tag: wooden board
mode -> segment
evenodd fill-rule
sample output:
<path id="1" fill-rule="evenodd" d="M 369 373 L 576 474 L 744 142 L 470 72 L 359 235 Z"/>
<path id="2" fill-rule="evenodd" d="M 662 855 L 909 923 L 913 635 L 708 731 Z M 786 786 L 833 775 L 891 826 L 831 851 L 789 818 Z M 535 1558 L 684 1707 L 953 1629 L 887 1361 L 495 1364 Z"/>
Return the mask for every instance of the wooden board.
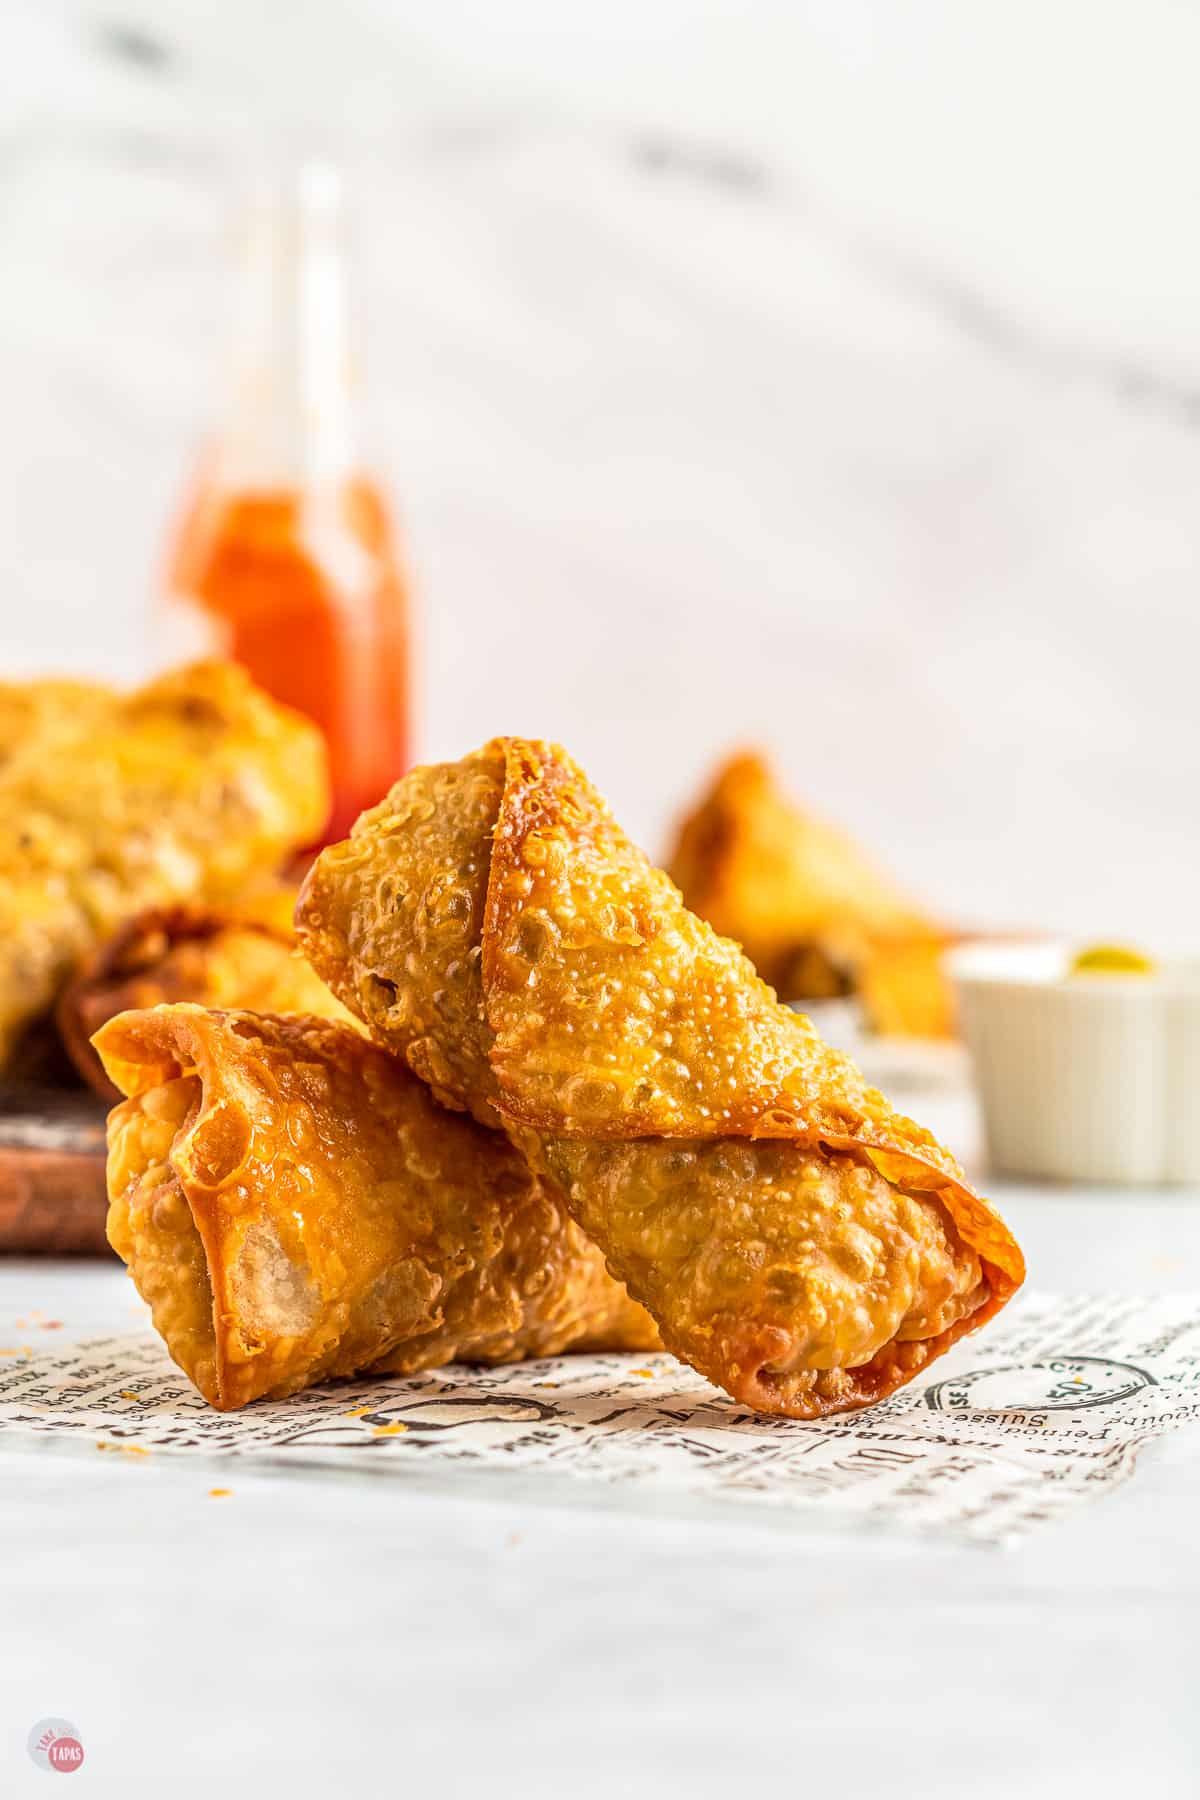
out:
<path id="1" fill-rule="evenodd" d="M 87 1092 L 20 1086 L 0 1089 L 0 1251 L 14 1254 L 111 1255 L 104 1233 L 107 1204 L 105 1181 L 105 1104 Z"/>

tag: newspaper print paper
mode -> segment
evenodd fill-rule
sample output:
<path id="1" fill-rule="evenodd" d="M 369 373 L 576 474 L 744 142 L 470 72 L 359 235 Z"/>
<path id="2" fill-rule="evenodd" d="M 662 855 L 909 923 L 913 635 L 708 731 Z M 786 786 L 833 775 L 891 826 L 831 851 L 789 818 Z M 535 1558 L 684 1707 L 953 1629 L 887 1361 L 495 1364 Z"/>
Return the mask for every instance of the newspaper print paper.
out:
<path id="1" fill-rule="evenodd" d="M 533 1478 L 543 1494 L 554 1483 L 598 1484 L 626 1504 L 660 1507 L 674 1494 L 690 1503 L 774 1509 L 778 1515 L 930 1529 L 992 1543 L 1010 1541 L 1126 1480 L 1146 1442 L 1200 1417 L 1200 1297 L 1123 1298 L 1026 1296 L 977 1339 L 969 1339 L 898 1396 L 870 1410 L 808 1424 L 755 1416 L 666 1355 L 568 1357 L 488 1370 L 456 1366 L 414 1379 L 362 1378 L 228 1415 L 214 1412 L 194 1393 L 153 1336 L 105 1337 L 0 1361 L 0 1447 L 16 1449 L 49 1438 L 128 1452 L 189 1454 L 433 1476 L 451 1485 L 470 1472 L 491 1471 L 496 1479 Z"/>

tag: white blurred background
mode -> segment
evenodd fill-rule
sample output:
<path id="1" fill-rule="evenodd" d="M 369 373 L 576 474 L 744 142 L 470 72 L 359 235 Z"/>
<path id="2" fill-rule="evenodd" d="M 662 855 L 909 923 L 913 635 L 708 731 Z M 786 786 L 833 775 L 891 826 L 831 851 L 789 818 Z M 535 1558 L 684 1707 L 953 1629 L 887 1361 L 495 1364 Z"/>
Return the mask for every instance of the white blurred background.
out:
<path id="1" fill-rule="evenodd" d="M 397 498 L 420 598 L 419 752 L 454 756 L 497 729 L 562 737 L 653 850 L 722 750 L 747 739 L 773 749 L 796 792 L 853 830 L 945 916 L 1195 946 L 1200 824 L 1200 108 L 1200 11 L 1174 3 L 728 0 L 477 0 L 275 0 L 9 0 L 1 23 L 0 586 L 7 672 L 58 667 L 132 676 L 148 663 L 146 622 L 173 516 L 217 402 L 227 327 L 227 188 L 251 147 L 277 141 L 339 150 L 353 175 L 365 316 L 366 395 L 375 457 Z"/>

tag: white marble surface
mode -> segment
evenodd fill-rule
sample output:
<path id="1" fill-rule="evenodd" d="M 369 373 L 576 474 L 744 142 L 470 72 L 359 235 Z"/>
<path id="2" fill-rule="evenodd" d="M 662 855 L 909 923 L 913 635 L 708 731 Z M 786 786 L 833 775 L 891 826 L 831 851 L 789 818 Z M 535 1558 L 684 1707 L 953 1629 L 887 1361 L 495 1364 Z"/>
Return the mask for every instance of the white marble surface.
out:
<path id="1" fill-rule="evenodd" d="M 759 1524 L 592 1510 L 583 1498 L 509 1501 L 499 1486 L 471 1499 L 360 1477 L 269 1473 L 45 1451 L 0 1457 L 0 1592 L 3 1596 L 0 1792 L 42 1793 L 23 1741 L 35 1718 L 61 1713 L 82 1730 L 89 1791 L 105 1795 L 248 1793 L 488 1792 L 539 1799 L 664 1793 L 702 1800 L 777 1790 L 999 1799 L 1018 1790 L 1035 1800 L 1148 1792 L 1173 1800 L 1194 1794 L 1200 1731 L 1193 1695 L 1200 1599 L 1200 1444 L 1192 1432 L 1147 1453 L 1132 1484 L 1007 1553 L 918 1540 L 793 1533 Z M 1200 1289 L 1200 1195 L 1008 1189 L 998 1191 L 1043 1290 Z M 70 1334 L 129 1329 L 142 1312 L 121 1271 L 102 1266 L 0 1262 L 0 1343 L 35 1306 Z"/>
<path id="2" fill-rule="evenodd" d="M 343 0 L 336 6 L 196 0 L 24 0 L 4 18 L 0 348 L 3 661 L 135 671 L 167 522 L 213 402 L 224 327 L 223 181 L 253 142 L 323 143 L 345 151 L 356 174 L 365 253 L 370 422 L 401 500 L 422 595 L 422 749 L 452 755 L 496 728 L 558 734 L 578 750 L 634 828 L 652 845 L 723 746 L 749 736 L 773 746 L 799 791 L 853 826 L 947 914 L 1195 943 L 1200 540 L 1200 261 L 1191 224 L 1200 129 L 1192 92 L 1200 16 L 1167 0 L 1134 7 L 867 0 L 575 3 Z"/>

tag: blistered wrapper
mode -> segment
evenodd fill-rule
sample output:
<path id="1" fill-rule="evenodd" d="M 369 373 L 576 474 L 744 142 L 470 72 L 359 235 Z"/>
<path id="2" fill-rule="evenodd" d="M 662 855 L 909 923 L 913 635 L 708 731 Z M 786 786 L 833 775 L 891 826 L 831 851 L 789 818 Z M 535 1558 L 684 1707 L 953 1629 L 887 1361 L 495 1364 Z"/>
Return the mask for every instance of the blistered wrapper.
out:
<path id="1" fill-rule="evenodd" d="M 557 747 L 507 738 L 460 762 L 415 771 L 313 866 L 296 917 L 313 966 L 380 1040 L 401 1053 L 441 1100 L 505 1127 L 535 1167 L 551 1177 L 615 1274 L 656 1319 L 667 1347 L 739 1399 L 763 1411 L 807 1417 L 867 1404 L 890 1393 L 1003 1305 L 1024 1277 L 1022 1254 L 997 1212 L 970 1189 L 953 1155 L 866 1085 L 851 1062 L 824 1044 L 808 1021 L 780 1006 L 739 949 L 686 909 L 674 884 L 629 841 L 581 770 Z"/>
<path id="2" fill-rule="evenodd" d="M 182 1004 L 122 1015 L 103 1028 L 96 1044 L 111 1079 L 128 1096 L 109 1119 L 109 1241 L 125 1261 L 174 1360 L 211 1404 L 225 1410 L 365 1370 L 409 1373 L 458 1360 L 498 1363 L 582 1348 L 648 1348 L 659 1342 L 652 1323 L 607 1273 L 601 1256 L 505 1138 L 441 1108 L 403 1065 L 350 1028 L 322 1020 L 213 1012 Z"/>

